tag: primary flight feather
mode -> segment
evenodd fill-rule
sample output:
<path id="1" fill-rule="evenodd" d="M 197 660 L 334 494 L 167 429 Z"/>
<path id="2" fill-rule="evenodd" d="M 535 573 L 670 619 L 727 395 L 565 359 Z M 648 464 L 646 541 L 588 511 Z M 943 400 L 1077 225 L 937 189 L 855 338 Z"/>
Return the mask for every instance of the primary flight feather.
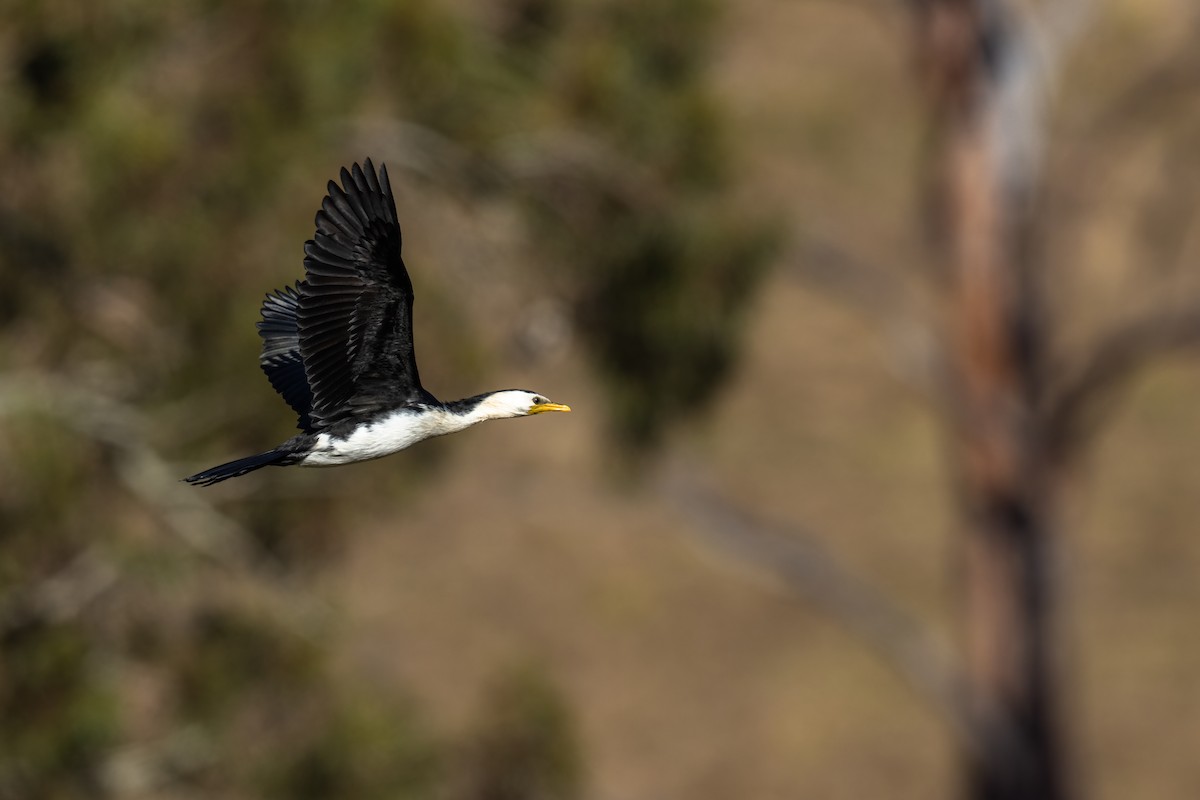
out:
<path id="1" fill-rule="evenodd" d="M 266 296 L 258 329 L 263 342 L 260 364 L 272 386 L 297 414 L 301 433 L 271 450 L 210 468 L 184 479 L 191 484 L 208 485 L 267 466 L 330 466 L 377 458 L 398 451 L 424 439 L 460 430 L 482 421 L 571 409 L 525 389 L 491 392 L 448 403 L 440 402 L 421 385 L 414 352 L 412 322 L 413 288 L 401 256 L 402 237 L 386 167 L 377 172 L 369 160 L 340 171 L 341 185 L 331 180 L 316 219 L 316 234 L 304 246 L 305 279 Z"/>

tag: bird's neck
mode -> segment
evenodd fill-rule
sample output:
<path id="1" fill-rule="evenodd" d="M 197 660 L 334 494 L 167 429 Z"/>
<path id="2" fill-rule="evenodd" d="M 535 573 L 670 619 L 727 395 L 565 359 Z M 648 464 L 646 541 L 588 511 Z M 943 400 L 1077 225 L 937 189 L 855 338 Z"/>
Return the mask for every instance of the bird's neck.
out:
<path id="1" fill-rule="evenodd" d="M 447 413 L 444 419 L 444 424 L 449 428 L 455 431 L 461 430 L 487 420 L 495 418 L 487 410 L 479 407 L 475 407 L 463 412 L 459 412 Z"/>
<path id="2" fill-rule="evenodd" d="M 488 393 L 446 403 L 443 407 L 447 412 L 447 424 L 457 426 L 455 430 L 469 427 L 480 422 L 488 420 L 510 418 L 514 415 L 511 409 L 501 404 L 494 399 L 494 393 Z"/>

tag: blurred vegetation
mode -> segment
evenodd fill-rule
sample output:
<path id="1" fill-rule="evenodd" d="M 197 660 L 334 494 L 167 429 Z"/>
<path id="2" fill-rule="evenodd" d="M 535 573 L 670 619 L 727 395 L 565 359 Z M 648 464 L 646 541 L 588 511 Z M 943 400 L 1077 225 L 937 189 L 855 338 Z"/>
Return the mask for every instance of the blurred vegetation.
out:
<path id="1" fill-rule="evenodd" d="M 111 0 L 83 3 L 7 1 L 0 78 L 0 369 L 48 371 L 144 414 L 119 432 L 177 455 L 203 447 L 213 454 L 267 446 L 288 433 L 281 404 L 246 401 L 258 345 L 249 312 L 265 291 L 300 274 L 300 248 L 323 183 L 339 166 L 369 155 L 392 163 L 393 184 L 428 182 L 420 190 L 524 208 L 533 248 L 549 255 L 540 277 L 567 309 L 583 350 L 610 393 L 615 439 L 636 450 L 656 443 L 672 420 L 703 407 L 730 372 L 745 305 L 774 239 L 770 224 L 737 215 L 722 198 L 732 161 L 705 73 L 719 12 L 710 0 L 513 0 L 452 6 L 427 0 L 341 2 Z M 56 416 L 21 413 L 0 430 L 0 798 L 163 796 L 372 798 L 436 796 L 454 771 L 466 798 L 578 797 L 582 775 L 566 706 L 533 672 L 499 683 L 459 768 L 449 769 L 456 747 L 438 742 L 401 698 L 363 698 L 332 676 L 325 663 L 322 625 L 311 626 L 294 606 L 301 579 L 335 556 L 346 534 L 320 495 L 233 504 L 231 511 L 251 539 L 235 562 L 216 560 L 165 533 L 163 518 L 128 495 L 140 461 L 111 442 L 91 442 Z M 409 139 L 368 133 L 379 120 L 391 121 L 452 158 L 439 160 Z M 453 359 L 458 343 L 422 345 L 427 359 Z"/>
<path id="2" fill-rule="evenodd" d="M 478 800 L 520 800 L 530 798 L 568 800 L 582 795 L 584 773 L 571 715 L 558 693 L 535 668 L 526 665 L 498 676 L 486 698 L 477 729 L 468 742 L 461 769 L 462 797 Z"/>
<path id="3" fill-rule="evenodd" d="M 245 267 L 297 252 L 295 227 L 278 234 L 292 192 L 303 185 L 305 207 L 313 206 L 335 140 L 353 131 L 356 119 L 393 118 L 451 144 L 461 156 L 432 176 L 475 195 L 490 189 L 527 200 L 534 238 L 561 255 L 571 274 L 546 276 L 574 307 L 582 342 L 612 391 L 614 427 L 627 445 L 652 444 L 670 420 L 703 406 L 726 375 L 738 340 L 740 314 L 774 240 L 770 225 L 737 216 L 721 198 L 731 165 L 719 110 L 704 80 L 718 9 L 707 0 L 567 3 L 537 0 L 487 4 L 462 17 L 433 2 L 296 3 L 280 1 L 247 4 L 110 2 L 74 12 L 56 4 L 24 4 L 12 16 L 0 99 L 9 110 L 4 123 L 5 197 L 0 207 L 0 256 L 5 270 L 22 275 L 37 263 L 40 279 L 18 281 L 0 309 L 0 323 L 32 326 L 40 364 L 137 353 L 142 362 L 126 378 L 145 402 L 178 397 L 211 384 L 231 358 L 246 358 L 257 344 L 240 321 L 243 297 L 264 292 L 262 274 Z M 368 155 L 345 151 L 336 163 Z M 79 338 L 80 323 L 99 337 Z"/>
<path id="4" fill-rule="evenodd" d="M 0 710 L 0 797 L 481 797 L 678 796 L 944 796 L 953 782 L 950 735 L 820 615 L 792 612 L 668 540 L 689 526 L 668 499 L 597 491 L 592 437 L 538 439 L 536 468 L 503 474 L 445 456 L 463 440 L 437 440 L 384 463 L 331 473 L 268 471 L 208 493 L 172 493 L 179 475 L 290 436 L 292 420 L 257 370 L 254 321 L 263 292 L 296 278 L 321 186 L 342 165 L 369 155 L 391 167 L 417 287 L 422 370 L 436 394 L 491 388 L 524 358 L 576 389 L 595 376 L 605 408 L 617 447 L 653 453 L 674 422 L 706 407 L 736 364 L 746 308 L 777 242 L 769 207 L 812 241 L 782 242 L 774 295 L 758 307 L 756 356 L 694 461 L 765 518 L 810 523 L 830 552 L 931 618 L 952 618 L 944 587 L 946 535 L 944 447 L 929 431 L 944 410 L 917 402 L 931 379 L 926 274 L 931 263 L 914 208 L 914 166 L 931 145 L 913 93 L 910 4 L 596 0 L 249 0 L 4 0 L 0 42 Z M 1055 93 L 1034 253 L 1067 357 L 1119 322 L 1196 296 L 1197 27 L 1187 2 L 1091 4 L 1095 23 Z M 1194 606 L 1194 374 L 1190 366 L 1149 376 L 1083 483 L 1077 607 L 1080 764 L 1100 796 L 1193 796 L 1200 782 L 1189 740 L 1197 661 L 1186 610 Z M 565 697 L 534 667 L 500 672 L 479 699 L 476 685 L 510 655 L 496 640 L 551 652 L 573 691 Z M 546 308 L 570 335 L 579 370 L 523 346 L 521 327 Z M 736 100 L 737 153 L 707 72 L 717 62 L 724 96 Z M 42 371 L 62 378 L 23 404 L 10 401 Z M 572 706 L 585 714 L 591 754 L 578 743 Z M 362 662 L 391 657 L 383 675 L 362 679 Z M 403 691 L 407 680 L 432 691 L 419 702 Z M 337 563 L 358 536 L 352 565 Z M 66 388 L 103 403 L 77 404 Z"/>

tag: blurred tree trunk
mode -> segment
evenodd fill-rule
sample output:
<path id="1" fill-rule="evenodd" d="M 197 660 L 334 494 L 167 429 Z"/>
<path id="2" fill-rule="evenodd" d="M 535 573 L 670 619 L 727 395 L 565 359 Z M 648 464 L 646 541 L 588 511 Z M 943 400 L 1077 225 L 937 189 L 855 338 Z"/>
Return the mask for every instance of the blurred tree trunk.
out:
<path id="1" fill-rule="evenodd" d="M 1072 795 L 1064 764 L 1063 721 L 1057 704 L 1054 559 L 1058 478 L 1040 421 L 1047 346 L 1034 270 L 1031 223 L 1032 166 L 1012 154 L 1025 143 L 1008 139 L 1041 132 L 1020 129 L 1031 119 L 1012 118 L 1006 83 L 1026 53 L 1003 3 L 986 0 L 918 0 L 913 3 L 919 76 L 932 119 L 929 185 L 930 230 L 934 236 L 947 295 L 945 331 L 953 396 L 956 470 L 962 509 L 966 668 L 973 705 L 981 722 L 982 746 L 968 757 L 966 795 L 981 800 L 1055 800 Z"/>

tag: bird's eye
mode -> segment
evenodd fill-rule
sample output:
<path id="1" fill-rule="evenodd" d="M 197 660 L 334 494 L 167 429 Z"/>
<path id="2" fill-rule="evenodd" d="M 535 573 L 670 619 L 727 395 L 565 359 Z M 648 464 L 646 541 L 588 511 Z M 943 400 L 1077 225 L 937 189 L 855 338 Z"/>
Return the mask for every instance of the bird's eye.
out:
<path id="1" fill-rule="evenodd" d="M 547 403 L 549 401 L 545 398 L 537 395 L 534 399 L 534 404 L 539 405 Z"/>

